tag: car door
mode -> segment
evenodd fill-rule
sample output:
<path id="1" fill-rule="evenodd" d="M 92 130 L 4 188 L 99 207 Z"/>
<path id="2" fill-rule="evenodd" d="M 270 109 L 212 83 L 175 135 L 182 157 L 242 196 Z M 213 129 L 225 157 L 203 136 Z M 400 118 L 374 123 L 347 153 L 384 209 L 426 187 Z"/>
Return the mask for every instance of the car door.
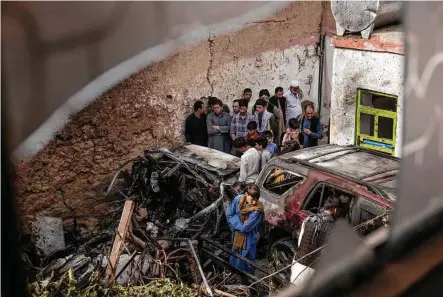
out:
<path id="1" fill-rule="evenodd" d="M 381 227 L 386 225 L 386 219 L 388 219 L 389 214 L 389 210 L 387 206 L 382 205 L 376 201 L 367 197 L 362 196 L 358 196 L 350 209 L 350 221 L 356 231 L 357 231 L 364 236 Z"/>
<path id="2" fill-rule="evenodd" d="M 325 181 L 318 181 L 312 188 L 309 193 L 304 200 L 300 211 L 302 214 L 302 216 L 307 216 L 319 213 L 323 211 L 323 207 L 328 197 L 332 196 L 339 197 L 343 197 L 345 201 L 343 205 L 343 211 L 340 215 L 350 221 L 350 209 L 353 204 L 355 199 L 359 195 L 349 190 L 344 188 L 337 182 L 333 178 Z"/>

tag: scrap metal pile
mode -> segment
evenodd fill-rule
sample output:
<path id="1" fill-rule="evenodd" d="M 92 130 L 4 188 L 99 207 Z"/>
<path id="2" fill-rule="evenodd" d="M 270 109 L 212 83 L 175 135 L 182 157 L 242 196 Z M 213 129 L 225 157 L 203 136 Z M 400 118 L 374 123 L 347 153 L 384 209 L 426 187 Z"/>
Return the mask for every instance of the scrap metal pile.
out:
<path id="1" fill-rule="evenodd" d="M 238 296 L 248 292 L 240 286 L 229 286 L 237 281 L 238 275 L 220 266 L 213 265 L 213 261 L 201 257 L 202 238 L 209 238 L 222 247 L 229 247 L 231 233 L 227 224 L 224 210 L 230 198 L 235 195 L 235 189 L 224 184 L 225 179 L 213 172 L 181 158 L 164 148 L 145 152 L 144 156 L 131 160 L 133 168 L 129 171 L 122 169 L 117 172 L 106 191 L 106 198 L 109 202 L 109 215 L 101 221 L 101 231 L 91 236 L 84 236 L 76 230 L 75 217 L 73 230 L 65 230 L 63 235 L 67 243 L 55 248 L 49 237 L 57 235 L 56 230 L 61 230 L 63 225 L 61 219 L 53 221 L 41 219 L 35 232 L 38 243 L 39 253 L 30 249 L 22 253 L 22 257 L 35 281 L 32 286 L 34 295 L 45 290 L 49 296 L 62 296 L 61 289 L 50 289 L 49 283 L 57 281 L 62 282 L 64 278 L 75 280 L 75 290 L 79 292 L 90 289 L 93 283 L 100 279 L 101 285 L 122 284 L 133 286 L 146 286 L 156 280 L 167 278 L 178 284 L 185 284 L 197 291 L 203 291 L 210 295 L 222 295 L 229 296 L 228 291 Z"/>

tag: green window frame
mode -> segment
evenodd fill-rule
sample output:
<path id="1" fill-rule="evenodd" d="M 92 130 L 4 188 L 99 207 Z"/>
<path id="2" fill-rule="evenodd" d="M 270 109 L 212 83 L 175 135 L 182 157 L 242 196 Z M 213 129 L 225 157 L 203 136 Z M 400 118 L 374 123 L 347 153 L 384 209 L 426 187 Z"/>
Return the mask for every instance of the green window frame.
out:
<path id="1" fill-rule="evenodd" d="M 378 92 L 359 88 L 357 91 L 356 114 L 356 119 L 355 144 L 362 147 L 386 153 L 392 155 L 395 153 L 396 136 L 398 101 L 398 96 Z M 377 108 L 370 106 L 362 105 L 362 93 L 368 93 L 374 95 L 395 99 L 395 111 Z M 393 124 L 392 127 L 392 139 L 380 137 L 379 132 L 379 124 L 380 118 L 385 119 L 391 119 Z M 373 122 L 369 124 L 372 136 L 361 132 L 361 119 L 362 115 L 368 115 L 373 118 Z"/>

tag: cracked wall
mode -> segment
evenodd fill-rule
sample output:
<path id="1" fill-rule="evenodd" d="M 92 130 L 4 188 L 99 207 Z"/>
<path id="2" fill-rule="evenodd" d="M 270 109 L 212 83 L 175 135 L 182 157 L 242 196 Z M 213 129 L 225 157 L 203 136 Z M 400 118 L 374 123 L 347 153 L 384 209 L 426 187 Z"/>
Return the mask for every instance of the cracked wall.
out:
<path id="1" fill-rule="evenodd" d="M 76 211 L 76 215 L 85 217 L 84 224 L 96 224 L 88 216 L 107 215 L 107 206 L 102 194 L 116 170 L 127 161 L 139 155 L 146 149 L 161 146 L 172 148 L 182 143 L 184 118 L 191 112 L 193 102 L 202 96 L 213 94 L 229 104 L 234 98 L 238 98 L 245 87 L 253 88 L 255 99 L 260 88 L 268 88 L 272 94 L 273 89 L 280 85 L 287 87 L 290 80 L 299 79 L 302 83 L 301 87 L 307 97 L 316 100 L 318 72 L 318 61 L 315 44 L 319 37 L 322 10 L 325 5 L 321 2 L 293 2 L 287 7 L 263 22 L 248 24 L 241 30 L 222 36 L 209 36 L 208 40 L 184 49 L 128 78 L 102 95 L 73 117 L 40 152 L 16 165 L 16 187 L 20 214 L 25 222 L 32 219 L 37 214 L 62 217 L 70 216 L 57 190 L 63 189 L 67 201 Z"/>

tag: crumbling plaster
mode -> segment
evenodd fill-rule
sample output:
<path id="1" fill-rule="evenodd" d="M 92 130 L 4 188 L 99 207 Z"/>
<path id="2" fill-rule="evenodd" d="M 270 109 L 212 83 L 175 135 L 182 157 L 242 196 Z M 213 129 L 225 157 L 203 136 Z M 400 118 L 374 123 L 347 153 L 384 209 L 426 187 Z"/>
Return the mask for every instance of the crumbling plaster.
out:
<path id="1" fill-rule="evenodd" d="M 401 150 L 403 102 L 403 87 L 404 77 L 403 72 L 404 56 L 399 54 L 366 51 L 336 48 L 334 52 L 334 56 L 331 101 L 331 131 L 330 133 L 331 143 L 341 145 L 355 144 L 355 125 L 356 103 L 357 89 L 361 88 L 394 95 L 398 96 L 398 115 L 395 156 L 401 156 Z"/>
<path id="2" fill-rule="evenodd" d="M 240 98 L 242 90 L 246 87 L 250 87 L 253 91 L 253 100 L 257 99 L 259 90 L 267 88 L 272 95 L 276 86 L 281 86 L 287 91 L 291 80 L 298 80 L 305 99 L 309 99 L 317 103 L 318 95 L 318 82 L 319 60 L 317 53 L 317 45 L 314 44 L 310 45 L 300 45 L 281 50 L 273 50 L 262 53 L 253 57 L 241 59 L 225 64 L 212 72 L 211 81 L 214 87 L 214 95 L 225 101 L 231 102 L 232 100 Z"/>

